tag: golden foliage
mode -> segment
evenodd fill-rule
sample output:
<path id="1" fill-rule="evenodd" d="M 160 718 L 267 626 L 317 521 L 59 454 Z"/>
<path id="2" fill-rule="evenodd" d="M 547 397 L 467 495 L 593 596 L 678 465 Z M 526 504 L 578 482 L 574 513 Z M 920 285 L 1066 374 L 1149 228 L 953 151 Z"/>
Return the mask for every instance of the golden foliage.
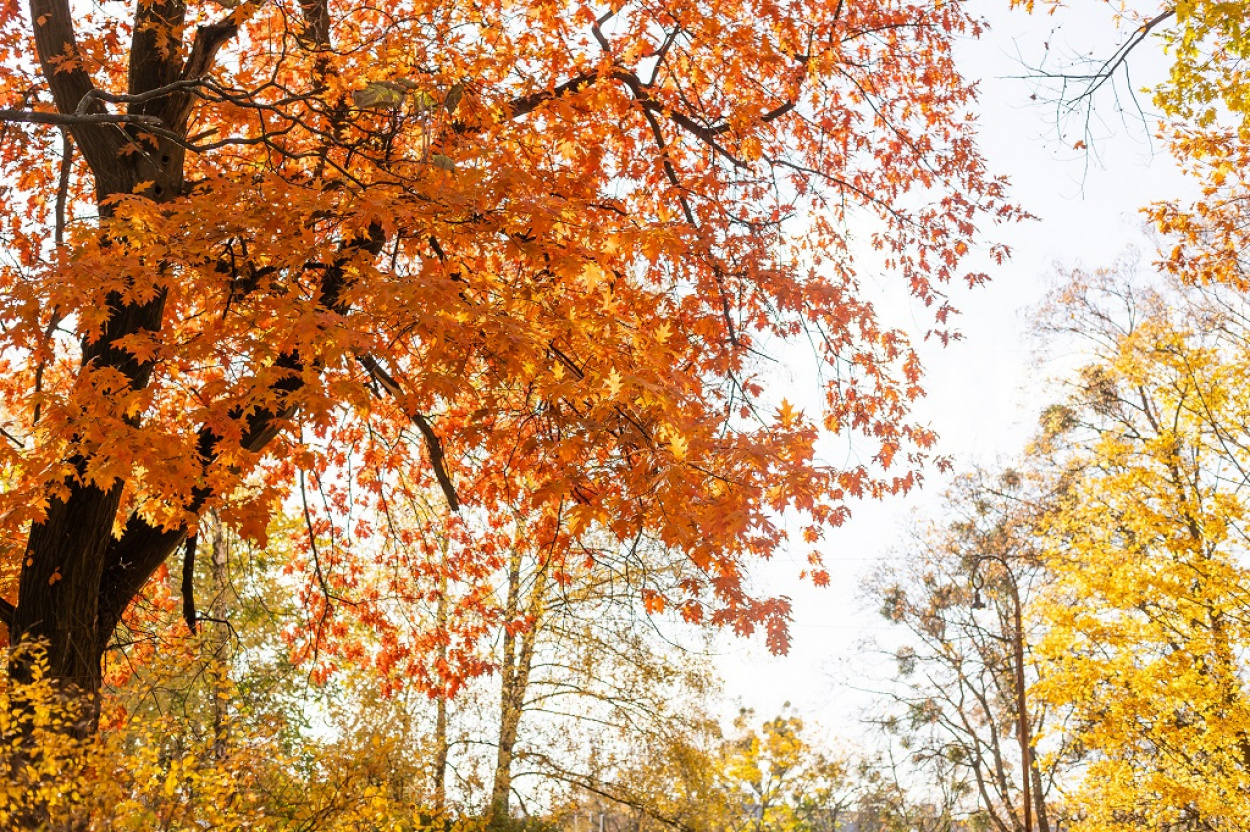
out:
<path id="1" fill-rule="evenodd" d="M 1250 331 L 1244 299 L 1225 291 L 1146 286 L 1125 269 L 1074 275 L 1050 309 L 1050 325 L 1079 333 L 1091 360 L 1072 393 L 1061 443 L 1052 436 L 1046 445 L 1065 489 L 1046 521 L 1047 564 L 1055 577 L 1040 607 L 1047 629 L 1037 648 L 1043 665 L 1035 694 L 1073 715 L 1068 729 L 1089 754 L 1087 771 L 1073 800 L 1082 817 L 1077 830 L 1197 829 L 1236 830 L 1250 826 L 1250 691 L 1243 660 L 1250 645 L 1250 567 L 1244 473 L 1250 465 Z"/>

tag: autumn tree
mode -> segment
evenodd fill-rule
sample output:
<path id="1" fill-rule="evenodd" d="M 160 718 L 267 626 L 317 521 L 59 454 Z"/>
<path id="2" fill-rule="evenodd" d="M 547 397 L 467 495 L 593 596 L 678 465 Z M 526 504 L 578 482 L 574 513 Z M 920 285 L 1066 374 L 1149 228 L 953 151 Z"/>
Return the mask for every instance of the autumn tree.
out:
<path id="1" fill-rule="evenodd" d="M 301 490 L 324 501 L 326 515 L 310 518 L 307 604 L 320 641 L 335 637 L 335 616 L 367 596 L 370 571 L 354 567 L 380 529 L 342 522 L 361 502 L 379 509 L 415 490 L 441 489 L 450 508 L 509 539 L 485 537 L 471 550 L 494 566 L 517 544 L 574 558 L 588 530 L 626 542 L 646 537 L 684 554 L 700 573 L 668 600 L 698 618 L 747 632 L 762 625 L 774 650 L 785 650 L 786 603 L 743 592 L 744 564 L 787 545 L 780 514 L 793 511 L 808 542 L 845 517 L 848 498 L 910 489 L 933 435 L 907 412 L 921 391 L 917 355 L 858 293 L 849 225 L 863 219 L 886 264 L 945 325 L 948 281 L 980 282 L 961 265 L 982 223 L 1015 215 L 973 145 L 973 91 L 953 66 L 951 39 L 981 31 L 959 2 L 586 4 L 539 1 L 373 4 L 319 0 L 188 4 L 180 0 L 143 0 L 127 11 L 103 4 L 6 0 L 0 20 L 0 180 L 4 193 L 0 347 L 5 404 L 0 517 L 17 599 L 2 606 L 15 643 L 45 642 L 50 673 L 67 692 L 97 692 L 103 653 L 135 595 L 213 510 L 237 533 L 261 541 L 272 508 Z M 756 356 L 796 338 L 813 344 L 825 381 L 822 412 L 806 414 L 780 402 Z M 862 462 L 834 465 L 815 456 L 816 440 L 831 433 L 857 437 Z M 18 659 L 10 669 L 22 681 L 32 672 Z"/>
<path id="2" fill-rule="evenodd" d="M 683 720 L 665 724 L 661 733 L 635 737 L 618 758 L 592 769 L 593 778 L 571 783 L 574 787 L 562 812 L 566 819 L 561 825 L 572 832 L 596 832 L 600 822 L 615 832 L 673 830 L 681 832 L 710 832 L 722 828 L 733 808 L 727 801 L 720 779 L 720 750 L 725 740 L 717 720 L 700 710 L 688 709 Z"/>
<path id="3" fill-rule="evenodd" d="M 1029 688 L 1037 682 L 1035 647 L 1043 635 L 1032 608 L 1048 577 L 1040 545 L 1040 524 L 1049 506 L 1048 485 L 1035 475 L 1012 469 L 995 472 L 978 469 L 960 476 L 951 487 L 936 518 L 914 528 L 909 541 L 865 578 L 864 593 L 901 632 L 890 639 L 895 676 L 884 684 L 870 719 L 886 741 L 898 744 L 908 760 L 917 787 L 927 782 L 953 815 L 1001 832 L 1024 829 L 1048 832 L 1058 828 L 1058 785 L 1076 762 L 1072 740 L 1061 732 L 1064 709 L 1030 696 Z M 1045 753 L 1038 747 L 1039 738 L 1049 734 Z"/>
<path id="4" fill-rule="evenodd" d="M 301 588 L 300 626 L 289 631 L 295 658 L 317 682 L 329 682 L 346 668 L 370 675 L 382 695 L 408 695 L 413 687 L 429 696 L 434 712 L 431 770 L 437 796 L 431 803 L 456 811 L 496 816 L 504 825 L 512 809 L 540 800 L 547 784 L 592 779 L 590 760 L 630 734 L 649 735 L 666 723 L 683 721 L 682 704 L 711 693 L 712 680 L 704 657 L 677 644 L 700 633 L 689 608 L 665 611 L 664 600 L 685 581 L 699 580 L 700 574 L 680 552 L 641 538 L 618 552 L 619 543 L 603 533 L 582 535 L 575 558 L 549 548 L 535 551 L 523 538 L 531 520 L 515 513 L 507 530 L 474 529 L 447 511 L 435 493 L 388 504 L 382 516 L 365 510 L 345 517 L 309 506 L 308 523 L 314 534 L 294 560 L 337 587 L 345 577 L 333 528 L 367 523 L 389 532 L 350 563 L 350 578 L 366 591 L 353 596 L 350 610 L 329 622 L 313 587 Z M 514 777 L 538 786 L 539 796 L 527 785 L 514 789 Z M 412 704 L 414 719 L 427 703 Z M 489 749 L 493 759 L 486 765 L 481 749 Z M 449 790 L 459 795 L 456 801 L 443 800 Z"/>
<path id="5" fill-rule="evenodd" d="M 1068 66 L 1038 67 L 1032 75 L 1056 101 L 1058 113 L 1077 114 L 1088 122 L 1105 103 L 1097 100 L 1102 92 L 1119 89 L 1133 98 L 1146 94 L 1131 106 L 1117 101 L 1116 110 L 1134 112 L 1161 138 L 1176 161 L 1198 186 L 1197 197 L 1162 200 L 1142 210 L 1166 238 L 1161 248 L 1163 266 L 1185 281 L 1218 281 L 1246 289 L 1246 211 L 1250 188 L 1246 176 L 1250 155 L 1247 131 L 1250 126 L 1250 102 L 1242 64 L 1250 53 L 1249 14 L 1243 4 L 1196 0 L 1139 4 L 1107 3 L 1118 26 L 1119 42 L 1112 46 L 1116 33 L 1107 31 L 1108 48 L 1090 56 L 1072 56 Z M 1166 79 L 1149 89 L 1138 89 L 1129 70 L 1147 52 L 1166 67 Z M 1013 0 L 1013 4 L 1031 9 L 1042 5 L 1055 14 L 1060 5 L 1049 1 Z"/>
<path id="6" fill-rule="evenodd" d="M 615 816 L 614 830 L 675 830 L 681 832 L 833 832 L 858 828 L 901 829 L 931 828 L 906 817 L 908 800 L 893 792 L 870 761 L 845 750 L 824 748 L 814 729 L 787 706 L 785 712 L 771 719 L 760 719 L 748 708 L 723 729 L 715 720 L 693 720 L 676 730 L 636 744 L 633 754 L 622 759 L 612 777 L 585 784 L 569 827 L 576 832 L 593 832 L 595 826 L 586 809 L 598 811 L 606 818 Z M 578 819 L 589 817 L 590 825 Z"/>
<path id="7" fill-rule="evenodd" d="M 854 782 L 849 761 L 815 749 L 801 718 L 787 714 L 757 723 L 753 711 L 744 710 L 734 722 L 733 730 L 725 747 L 722 777 L 728 803 L 739 811 L 726 828 L 733 830 L 752 830 L 756 832 L 833 831 L 845 826 L 855 806 Z"/>
<path id="8" fill-rule="evenodd" d="M 1250 319 L 1243 296 L 1224 287 L 1190 288 L 1172 278 L 1147 278 L 1127 260 L 1094 272 L 1072 270 L 1052 297 L 1041 320 L 1064 353 L 1079 349 L 1087 362 L 1075 376 L 1068 399 L 1052 408 L 1037 447 L 1066 486 L 1045 521 L 1045 560 L 1054 578 L 1038 605 L 1047 627 L 1038 648 L 1042 674 L 1034 695 L 1073 712 L 1066 733 L 1089 752 L 1087 769 L 1071 797 L 1080 829 L 1240 829 L 1248 825 L 1246 792 L 1250 785 L 1250 707 L 1243 659 L 1250 637 L 1246 612 L 1250 577 L 1246 569 L 1247 374 L 1250 370 Z"/>
<path id="9" fill-rule="evenodd" d="M 1171 63 L 1167 80 L 1154 90 L 1153 101 L 1162 113 L 1162 130 L 1177 161 L 1200 185 L 1200 195 L 1194 200 L 1170 200 L 1151 206 L 1147 214 L 1168 237 L 1172 247 L 1165 253 L 1164 266 L 1187 281 L 1219 281 L 1245 289 L 1247 285 L 1245 216 L 1250 184 L 1244 175 L 1250 156 L 1246 130 L 1250 125 L 1250 106 L 1241 63 L 1250 52 L 1250 36 L 1246 35 L 1250 16 L 1244 6 L 1205 1 L 1169 4 L 1139 26 L 1161 41 Z"/>
<path id="10" fill-rule="evenodd" d="M 548 562 L 525 563 L 515 555 L 506 572 L 505 613 L 492 663 L 499 675 L 497 709 L 487 724 L 497 728 L 493 744 L 497 752 L 490 783 L 490 811 L 507 814 L 515 778 L 586 785 L 600 779 L 596 769 L 609 768 L 623 748 L 647 744 L 646 738 L 669 734 L 691 719 L 685 712 L 701 713 L 703 701 L 717 693 L 706 656 L 682 644 L 673 631 L 681 626 L 679 617 L 648 613 L 633 584 L 646 583 L 645 594 L 678 580 L 689 569 L 681 559 L 665 564 L 659 552 L 639 553 L 637 567 L 647 569 L 647 578 L 581 568 L 557 582 Z"/>

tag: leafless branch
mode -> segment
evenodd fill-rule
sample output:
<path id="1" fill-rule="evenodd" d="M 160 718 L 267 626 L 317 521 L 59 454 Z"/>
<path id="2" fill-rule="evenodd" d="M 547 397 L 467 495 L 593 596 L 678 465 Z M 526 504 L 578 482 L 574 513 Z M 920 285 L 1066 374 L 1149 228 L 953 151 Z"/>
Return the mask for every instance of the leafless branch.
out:
<path id="1" fill-rule="evenodd" d="M 77 113 L 67 114 L 14 109 L 0 109 L 0 122 L 11 122 L 69 126 L 99 124 L 131 124 L 158 125 L 162 122 L 155 116 L 131 114 L 91 113 Z"/>

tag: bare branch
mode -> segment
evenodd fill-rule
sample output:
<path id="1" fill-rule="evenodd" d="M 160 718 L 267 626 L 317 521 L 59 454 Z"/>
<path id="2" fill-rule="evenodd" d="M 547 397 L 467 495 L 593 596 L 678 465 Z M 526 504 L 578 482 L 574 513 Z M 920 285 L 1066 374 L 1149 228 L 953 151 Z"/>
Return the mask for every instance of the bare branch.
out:
<path id="1" fill-rule="evenodd" d="M 71 126 L 101 124 L 128 124 L 160 125 L 161 120 L 155 116 L 123 114 L 97 113 L 53 113 L 14 109 L 0 109 L 0 122 L 8 122 Z"/>
<path id="2" fill-rule="evenodd" d="M 204 86 L 204 81 L 196 80 L 180 80 L 139 93 L 131 94 L 113 93 L 97 89 L 90 90 L 83 96 L 75 110 L 75 115 L 85 115 L 89 113 L 94 102 L 101 101 L 109 103 L 140 104 L 181 91 L 187 91 Z M 148 115 L 144 117 L 160 124 L 160 118 Z"/>
<path id="3" fill-rule="evenodd" d="M 55 209 L 54 244 L 59 249 L 63 246 L 66 217 L 66 210 L 73 156 L 73 141 L 69 130 L 62 130 L 62 153 L 59 172 Z"/>

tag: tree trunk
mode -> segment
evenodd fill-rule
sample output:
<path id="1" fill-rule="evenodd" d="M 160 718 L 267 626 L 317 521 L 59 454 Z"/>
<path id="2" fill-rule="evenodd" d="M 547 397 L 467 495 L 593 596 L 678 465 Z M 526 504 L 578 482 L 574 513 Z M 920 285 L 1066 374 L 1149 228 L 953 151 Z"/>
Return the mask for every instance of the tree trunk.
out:
<path id="1" fill-rule="evenodd" d="M 547 584 L 544 563 L 537 566 L 528 604 L 524 604 L 528 625 L 518 638 L 514 629 L 523 605 L 521 581 L 522 555 L 514 550 L 509 565 L 507 598 L 505 604 L 505 622 L 503 660 L 501 664 L 501 690 L 499 716 L 500 720 L 497 757 L 491 794 L 491 815 L 501 819 L 508 816 L 514 753 L 532 667 L 536 637 L 545 611 Z"/>
<path id="2" fill-rule="evenodd" d="M 446 795 L 446 781 L 449 751 L 447 716 L 447 689 L 441 674 L 445 666 L 447 648 L 445 640 L 440 639 L 437 656 L 440 676 L 439 681 L 440 687 L 436 700 L 435 746 L 434 775 L 434 810 L 441 815 L 445 811 Z M 448 546 L 444 542 L 439 577 L 439 592 L 436 609 L 436 625 L 440 634 L 445 634 L 448 621 L 448 602 L 447 595 L 448 585 L 446 555 Z"/>
<path id="3" fill-rule="evenodd" d="M 230 633 L 227 618 L 230 587 L 228 570 L 229 550 L 226 534 L 217 511 L 213 510 L 207 516 L 211 557 L 210 566 L 212 597 L 209 608 L 212 658 L 211 674 L 212 684 L 211 688 L 214 738 L 213 751 L 215 759 L 219 761 L 226 759 L 229 749 L 228 709 L 232 691 L 229 679 L 230 669 Z"/>
<path id="4" fill-rule="evenodd" d="M 78 725 L 79 734 L 94 730 L 101 678 L 101 660 L 114 626 L 134 592 L 121 599 L 115 589 L 139 588 L 183 537 L 183 532 L 127 536 L 135 548 L 120 547 L 112 535 L 124 483 L 117 481 L 105 489 L 80 481 L 88 460 L 79 454 L 68 461 L 79 474 L 65 481 L 65 496 L 51 498 L 43 521 L 32 525 L 23 560 L 16 608 L 10 611 L 10 630 L 14 646 L 44 646 L 48 671 L 67 696 L 86 702 L 89 718 Z M 135 154 L 139 135 L 113 125 L 77 124 L 70 128 L 94 179 L 99 214 L 106 222 L 114 213 L 109 197 L 140 192 L 158 204 L 179 198 L 183 191 L 185 150 L 168 138 L 143 137 L 150 150 Z M 38 59 L 60 113 L 71 114 L 96 90 L 89 75 L 80 68 L 66 69 L 65 57 L 78 55 L 69 0 L 31 0 L 30 11 Z M 82 343 L 81 367 L 119 371 L 132 391 L 145 388 L 151 375 L 152 361 L 140 361 L 120 345 L 127 336 L 161 330 L 165 296 L 161 293 L 144 303 L 125 302 L 119 293 L 108 296 L 109 317 L 100 336 Z M 185 71 L 180 53 L 160 41 L 168 27 L 181 27 L 186 15 L 183 0 L 157 1 L 137 6 L 129 59 L 129 95 L 140 95 L 177 80 Z M 177 93 L 131 104 L 128 114 L 157 117 L 172 134 L 184 132 L 192 103 L 189 94 Z M 32 679 L 32 653 L 18 649 L 10 662 L 10 674 L 18 682 Z M 119 575 L 130 578 L 113 587 Z"/>
<path id="5" fill-rule="evenodd" d="M 77 474 L 64 480 L 62 495 L 50 497 L 46 515 L 31 527 L 21 569 L 17 606 L 0 605 L 15 649 L 8 664 L 11 677 L 20 683 L 33 677 L 33 645 L 46 650 L 47 671 L 66 697 L 85 703 L 87 716 L 74 730 L 85 735 L 94 731 L 102 671 L 100 663 L 121 615 L 149 578 L 185 538 L 188 530 L 155 528 L 136 515 L 126 520 L 120 539 L 113 536 L 124 483 L 118 480 L 103 488 L 83 481 L 92 447 L 82 447 L 66 463 Z M 171 137 L 184 137 L 195 98 L 174 84 L 201 79 L 212 67 L 218 50 L 238 32 L 231 22 L 185 29 L 186 0 L 152 0 L 135 6 L 129 54 L 110 57 L 128 67 L 126 116 L 157 120 L 166 135 L 157 136 L 141 126 L 74 122 L 68 128 L 92 175 L 99 215 L 105 225 L 116 216 L 111 197 L 138 194 L 158 204 L 183 197 L 185 149 Z M 101 94 L 84 68 L 97 60 L 78 51 L 70 0 L 30 0 L 30 20 L 39 63 L 59 113 L 68 117 L 102 114 Z M 161 331 L 165 302 L 163 291 L 145 302 L 127 302 L 119 292 L 107 297 L 108 318 L 99 336 L 81 342 L 82 371 L 113 370 L 133 392 L 149 384 L 153 363 L 136 359 L 123 345 L 130 336 Z M 385 240 L 380 226 L 373 226 L 367 239 L 344 243 L 342 260 L 321 269 L 321 301 L 330 312 L 345 312 L 340 296 L 347 280 L 344 265 L 361 250 L 377 255 Z M 276 434 L 275 420 L 293 411 L 283 405 L 274 409 L 238 409 L 243 449 L 259 453 Z M 329 48 L 328 0 L 301 0 L 308 49 Z M 273 365 L 290 373 L 272 386 L 280 398 L 301 387 L 302 360 L 291 352 L 275 358 Z M 196 448 L 206 466 L 213 460 L 220 437 L 207 427 L 200 429 Z M 199 513 L 213 494 L 198 488 L 187 498 L 186 510 Z M 190 44 L 177 39 L 193 34 Z M 126 419 L 137 428 L 138 416 Z"/>
<path id="6" fill-rule="evenodd" d="M 493 819 L 508 817 L 511 786 L 511 765 L 520 716 L 520 703 L 523 692 L 516 689 L 523 683 L 518 677 L 516 634 L 513 629 L 520 604 L 521 553 L 514 549 L 510 558 L 505 606 L 503 645 L 503 654 L 500 668 L 501 686 L 499 709 L 499 730 L 497 740 L 497 759 L 492 783 L 490 813 Z"/>

